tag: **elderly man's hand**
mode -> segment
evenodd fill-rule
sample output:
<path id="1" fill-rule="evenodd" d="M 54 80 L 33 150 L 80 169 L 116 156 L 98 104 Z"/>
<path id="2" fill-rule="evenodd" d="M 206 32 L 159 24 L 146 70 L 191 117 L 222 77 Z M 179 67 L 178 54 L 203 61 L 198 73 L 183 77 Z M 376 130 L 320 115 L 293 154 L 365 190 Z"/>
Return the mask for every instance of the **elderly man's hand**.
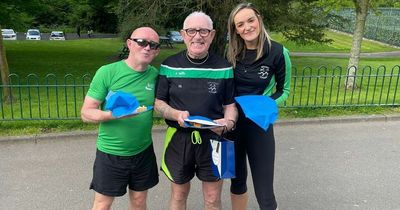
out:
<path id="1" fill-rule="evenodd" d="M 175 118 L 178 123 L 181 127 L 186 127 L 184 122 L 185 118 L 186 120 L 190 115 L 188 111 L 184 111 L 176 110 L 174 116 L 175 114 Z"/>
<path id="2" fill-rule="evenodd" d="M 235 124 L 235 121 L 231 119 L 223 118 L 215 120 L 214 121 L 214 122 L 224 126 L 214 128 L 212 129 L 211 130 L 216 133 L 220 135 L 221 135 L 225 132 L 230 131 L 234 128 Z"/>

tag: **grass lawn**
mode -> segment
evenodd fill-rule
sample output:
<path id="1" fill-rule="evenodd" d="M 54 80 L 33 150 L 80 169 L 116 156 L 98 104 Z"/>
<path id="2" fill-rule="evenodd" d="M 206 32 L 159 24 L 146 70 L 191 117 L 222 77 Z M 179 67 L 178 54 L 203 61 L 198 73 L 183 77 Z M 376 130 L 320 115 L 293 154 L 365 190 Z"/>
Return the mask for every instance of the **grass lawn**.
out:
<path id="1" fill-rule="evenodd" d="M 352 45 L 352 37 L 341 33 L 337 33 L 332 31 L 326 31 L 326 37 L 334 41 L 332 43 L 324 44 L 314 43 L 316 44 L 301 45 L 294 42 L 285 40 L 281 34 L 272 33 L 271 36 L 273 39 L 281 43 L 291 52 L 342 52 L 349 53 Z M 376 52 L 392 51 L 396 51 L 400 50 L 400 49 L 381 44 L 372 41 L 364 40 L 362 44 L 361 52 L 365 53 Z"/>
<path id="2" fill-rule="evenodd" d="M 44 76 L 50 74 L 55 74 L 58 79 L 63 79 L 66 74 L 71 74 L 75 77 L 81 77 L 86 74 L 93 76 L 97 69 L 101 66 L 118 60 L 119 51 L 122 49 L 123 43 L 117 39 L 87 39 L 83 40 L 49 41 L 10 41 L 4 42 L 6 49 L 10 73 L 19 75 L 22 82 L 25 82 L 27 75 L 33 73 L 40 78 L 40 83 L 44 81 Z M 84 124 L 78 120 L 60 120 L 58 121 L 38 121 L 0 122 L 0 135 L 11 135 L 34 134 L 46 132 L 52 132 L 74 130 L 84 130 L 97 128 L 93 125 Z M 280 110 L 280 119 L 307 117 L 330 116 L 343 115 L 368 114 L 393 113 L 399 113 L 400 108 L 380 107 L 370 107 L 366 108 L 284 108 Z M 305 46 L 295 44 L 295 43 L 283 40 L 279 34 L 272 34 L 273 38 L 282 43 L 292 52 L 349 52 L 351 44 L 351 37 L 341 34 L 337 34 L 329 31 L 327 32 L 328 38 L 334 39 L 333 44 L 313 44 Z M 319 69 L 322 65 L 331 70 L 337 67 L 346 68 L 348 59 L 344 58 L 295 57 L 292 57 L 293 72 L 302 73 L 304 68 Z M 400 65 L 398 58 L 361 58 L 360 68 L 370 67 L 376 69 L 380 66 L 384 65 L 388 71 L 396 67 L 396 65 Z M 162 48 L 159 56 L 153 61 L 152 65 L 159 67 L 160 63 L 167 57 L 185 48 L 184 44 L 176 44 L 173 49 L 166 48 Z M 362 47 L 362 52 L 374 52 L 399 50 L 384 45 L 380 45 L 374 42 L 364 41 Z M 36 91 L 39 94 L 46 96 L 45 91 Z M 17 107 L 16 111 L 25 109 L 25 107 Z M 159 119 L 156 123 L 162 123 Z M 26 100 L 24 97 L 19 100 Z M 84 95 L 79 95 L 78 99 Z M 81 107 L 77 107 L 78 112 Z M 27 94 L 21 94 L 25 97 Z M 47 110 L 40 110 L 44 112 Z"/>
<path id="3" fill-rule="evenodd" d="M 8 41 L 4 42 L 6 49 L 10 72 L 17 74 L 22 78 L 26 77 L 30 73 L 34 73 L 41 77 L 51 73 L 62 76 L 68 73 L 79 76 L 86 74 L 93 75 L 100 66 L 117 60 L 119 52 L 124 44 L 118 39 L 83 39 L 81 40 L 51 41 Z M 341 52 L 348 53 L 351 45 L 351 37 L 341 34 L 327 31 L 327 37 L 334 39 L 333 44 L 321 44 L 299 45 L 289 41 L 283 40 L 282 36 L 278 34 L 272 34 L 273 38 L 285 45 L 291 52 Z M 302 68 L 306 66 L 346 66 L 347 59 L 329 58 L 292 57 L 293 67 Z M 375 52 L 400 50 L 394 48 L 368 41 L 363 41 L 362 52 Z M 176 44 L 174 49 L 162 48 L 160 54 L 152 63 L 154 66 L 159 67 L 160 63 L 167 57 L 185 48 L 183 44 Z M 383 64 L 387 66 L 392 66 L 396 64 L 396 59 L 361 59 L 361 65 L 370 65 L 374 66 Z"/>
<path id="4" fill-rule="evenodd" d="M 292 63 L 292 67 L 297 68 L 295 69 L 300 70 L 306 68 L 306 67 L 317 68 L 324 66 L 331 69 L 338 67 L 342 67 L 345 69 L 347 68 L 348 60 L 347 58 L 342 58 L 308 57 L 292 57 L 291 59 Z M 359 66 L 360 69 L 364 68 L 368 66 L 375 68 L 382 66 L 386 66 L 387 69 L 391 69 L 395 67 L 400 65 L 400 58 L 361 58 Z"/>

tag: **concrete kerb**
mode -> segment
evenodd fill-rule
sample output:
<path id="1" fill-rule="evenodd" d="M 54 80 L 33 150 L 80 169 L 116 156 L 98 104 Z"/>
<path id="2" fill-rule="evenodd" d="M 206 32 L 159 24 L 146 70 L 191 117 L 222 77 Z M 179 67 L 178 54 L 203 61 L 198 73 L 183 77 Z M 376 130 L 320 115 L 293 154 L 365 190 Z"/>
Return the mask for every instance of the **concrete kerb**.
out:
<path id="1" fill-rule="evenodd" d="M 365 121 L 379 121 L 383 122 L 392 121 L 400 121 L 400 114 L 394 114 L 388 115 L 382 114 L 380 115 L 374 115 L 352 116 L 328 117 L 310 118 L 288 119 L 278 120 L 274 125 L 278 126 L 299 125 L 314 124 L 341 123 L 351 123 Z M 0 143 L 30 142 L 36 143 L 42 140 L 51 140 L 72 139 L 88 137 L 93 137 L 97 136 L 97 130 L 93 131 L 79 131 L 56 133 L 52 133 L 32 135 L 0 137 Z M 164 132 L 167 126 L 157 125 L 153 127 L 153 132 Z"/>

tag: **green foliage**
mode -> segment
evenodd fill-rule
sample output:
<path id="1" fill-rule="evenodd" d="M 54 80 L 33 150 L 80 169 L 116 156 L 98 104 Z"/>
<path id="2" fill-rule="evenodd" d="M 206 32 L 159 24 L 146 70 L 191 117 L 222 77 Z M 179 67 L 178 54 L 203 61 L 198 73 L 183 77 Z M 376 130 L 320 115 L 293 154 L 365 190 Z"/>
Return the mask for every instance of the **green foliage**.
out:
<path id="1" fill-rule="evenodd" d="M 217 33 L 211 49 L 219 54 L 223 54 L 224 48 L 220 47 L 224 45 L 226 37 L 225 36 L 227 29 L 227 19 L 232 9 L 242 1 L 234 0 L 208 1 L 171 0 L 167 2 L 159 0 L 155 1 L 139 0 L 121 0 L 117 12 L 120 22 L 120 29 L 123 39 L 127 37 L 132 29 L 140 26 L 147 25 L 155 28 L 163 35 L 165 29 L 181 29 L 185 17 L 190 13 L 197 10 L 201 10 L 210 15 L 214 22 L 214 27 Z M 286 38 L 304 44 L 312 42 L 328 42 L 331 40 L 324 38 L 323 30 L 325 26 L 323 22 L 319 21 L 320 17 L 321 11 L 315 9 L 315 0 L 308 0 L 306 1 L 296 0 L 274 1 L 256 0 L 251 1 L 258 7 L 262 14 L 268 29 L 283 33 Z"/>
<path id="2" fill-rule="evenodd" d="M 318 8 L 315 0 L 309 0 L 305 1 L 299 0 L 286 0 L 284 1 L 254 1 L 255 5 L 257 5 L 263 15 L 264 21 L 268 30 L 281 33 L 288 39 L 304 45 L 306 44 L 318 42 L 319 43 L 326 43 L 332 41 L 324 36 L 323 31 L 327 25 L 321 20 L 324 15 L 323 11 Z"/>
<path id="3" fill-rule="evenodd" d="M 117 32 L 118 17 L 116 15 L 114 9 L 118 1 L 116 0 L 87 0 L 89 8 L 87 12 L 87 16 L 86 23 L 86 28 L 91 29 L 102 32 L 115 33 Z"/>
<path id="4" fill-rule="evenodd" d="M 118 21 L 114 8 L 118 1 L 116 0 L 98 0 L 94 1 L 80 0 L 65 0 L 61 1 L 47 0 L 35 0 L 31 1 L 13 0 L 2 0 L 0 3 L 0 23 L 3 27 L 12 28 L 18 31 L 24 31 L 28 28 L 56 28 L 60 31 L 60 28 L 75 28 L 78 24 L 83 30 L 88 29 L 92 29 L 101 32 L 115 33 L 117 29 Z"/>
<path id="5" fill-rule="evenodd" d="M 183 21 L 187 14 L 189 14 L 190 8 L 194 9 L 197 8 L 192 6 L 196 5 L 190 1 L 172 0 L 167 2 L 160 0 L 153 1 L 141 0 L 121 0 L 116 10 L 116 12 L 120 22 L 119 23 L 122 40 L 129 36 L 133 29 L 143 26 L 148 26 L 152 27 L 158 31 L 160 35 L 164 35 L 167 29 L 178 29 L 182 28 Z"/>
<path id="6" fill-rule="evenodd" d="M 30 13 L 33 11 L 37 10 L 39 6 L 38 0 L 27 1 L 19 0 L 2 0 L 0 3 L 0 25 L 4 28 L 13 28 L 17 30 L 21 29 L 25 29 L 33 19 L 32 15 Z"/>

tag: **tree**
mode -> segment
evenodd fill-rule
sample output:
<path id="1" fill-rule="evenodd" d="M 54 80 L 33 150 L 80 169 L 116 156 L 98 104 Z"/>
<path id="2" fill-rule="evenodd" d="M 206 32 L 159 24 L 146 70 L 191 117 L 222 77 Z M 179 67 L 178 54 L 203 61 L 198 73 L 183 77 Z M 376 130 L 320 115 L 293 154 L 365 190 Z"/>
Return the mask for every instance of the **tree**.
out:
<path id="1" fill-rule="evenodd" d="M 315 43 L 323 43 L 330 42 L 330 39 L 325 38 L 324 31 L 327 26 L 325 22 L 321 20 L 325 13 L 318 6 L 318 0 L 269 0 L 265 1 L 262 0 L 258 1 L 254 1 L 264 18 L 264 22 L 268 31 L 281 32 L 286 39 L 302 44 Z"/>
<path id="2" fill-rule="evenodd" d="M 0 100 L 3 100 L 7 102 L 11 100 L 12 97 L 10 89 L 6 87 L 9 85 L 9 69 L 7 60 L 6 56 L 6 52 L 4 47 L 2 38 L 0 36 L 0 68 L 1 80 L 3 87 L 3 98 L 1 99 Z M 1 27 L 0 25 L 0 29 L 1 31 Z"/>
<path id="3" fill-rule="evenodd" d="M 355 8 L 356 14 L 355 25 L 353 35 L 352 44 L 348 66 L 348 76 L 345 85 L 347 89 L 351 89 L 356 88 L 355 77 L 359 64 L 361 49 L 361 45 L 363 37 L 366 19 L 368 14 L 368 10 L 370 6 L 370 0 L 353 0 Z"/>
<path id="4" fill-rule="evenodd" d="M 98 31 L 103 32 L 115 33 L 117 28 L 118 19 L 115 13 L 115 5 L 117 4 L 118 0 L 87 0 L 88 6 L 89 6 L 89 10 L 87 12 L 86 27 L 89 28 L 94 29 Z"/>
<path id="5" fill-rule="evenodd" d="M 14 0 L 16 1 L 8 0 L 3 0 L 0 4 L 0 30 L 3 26 L 7 26 L 8 28 L 15 27 L 20 27 L 25 24 L 25 20 L 29 20 L 29 17 L 25 11 L 29 11 L 32 7 L 37 6 L 36 1 L 31 1 L 27 2 L 20 0 Z M 5 46 L 4 48 L 2 37 L 0 37 L 0 72 L 1 80 L 3 87 L 3 93 L 4 101 L 10 101 L 12 98 L 11 92 L 9 88 L 5 88 L 9 85 L 9 74 L 10 74 L 7 60 Z"/>
<path id="6" fill-rule="evenodd" d="M 350 89 L 356 88 L 356 84 L 355 77 L 359 64 L 361 50 L 361 46 L 363 38 L 365 25 L 368 14 L 370 10 L 377 13 L 376 8 L 379 6 L 395 6 L 398 2 L 395 0 L 358 0 L 320 0 L 319 5 L 324 8 L 327 13 L 333 10 L 338 10 L 350 7 L 355 9 L 355 21 L 353 34 L 352 47 L 351 47 L 349 60 L 347 68 L 348 68 L 348 76 L 345 82 L 345 88 Z"/>
<path id="7" fill-rule="evenodd" d="M 167 2 L 163 0 L 148 1 L 146 0 L 120 0 L 118 8 L 116 9 L 118 17 L 120 21 L 120 28 L 123 38 L 126 38 L 132 28 L 144 25 L 152 26 L 161 34 L 167 29 L 181 29 L 185 17 L 192 12 L 200 10 L 210 15 L 214 22 L 214 27 L 217 32 L 212 45 L 210 49 L 222 56 L 224 52 L 226 43 L 227 22 L 230 11 L 239 3 L 243 1 L 237 0 L 198 0 L 194 1 L 188 0 L 171 0 Z M 317 0 L 253 0 L 252 2 L 258 7 L 262 14 L 268 29 L 283 33 L 286 38 L 302 43 L 315 42 L 326 42 L 331 40 L 325 39 L 323 32 L 325 25 L 318 21 L 321 11 L 313 9 Z"/>
<path id="8" fill-rule="evenodd" d="M 217 32 L 212 45 L 210 47 L 212 51 L 218 54 L 223 56 L 225 52 L 227 29 L 228 19 L 230 12 L 236 4 L 237 4 L 241 1 L 234 0 L 212 1 L 211 0 L 207 1 L 198 0 L 198 9 L 196 10 L 201 10 L 210 15 L 212 19 L 214 24 L 214 28 L 215 28 Z"/>

